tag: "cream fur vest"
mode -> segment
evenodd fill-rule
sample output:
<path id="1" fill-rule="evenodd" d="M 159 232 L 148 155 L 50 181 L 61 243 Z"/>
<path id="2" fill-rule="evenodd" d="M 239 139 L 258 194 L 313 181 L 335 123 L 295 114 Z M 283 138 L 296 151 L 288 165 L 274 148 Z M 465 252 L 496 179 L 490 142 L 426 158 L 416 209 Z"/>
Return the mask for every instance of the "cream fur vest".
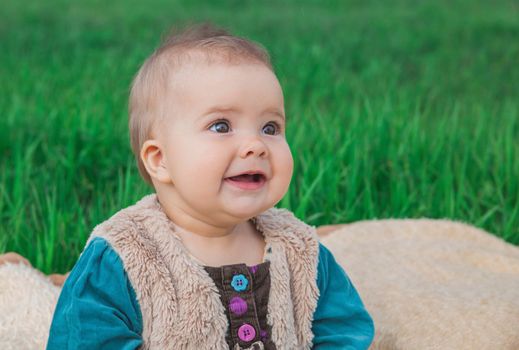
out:
<path id="1" fill-rule="evenodd" d="M 143 198 L 135 204 L 120 211 L 104 222 L 95 227 L 89 239 L 101 237 L 107 240 L 120 257 L 137 296 L 143 319 L 143 349 L 229 349 L 225 339 L 228 323 L 216 286 L 203 267 L 191 257 L 175 232 L 172 223 L 165 214 L 154 193 Z M 261 233 L 272 248 L 270 268 L 271 287 L 269 296 L 267 322 L 272 328 L 271 336 L 278 349 L 310 349 L 312 345 L 312 321 L 319 294 L 317 285 L 318 239 L 315 228 L 304 223 L 286 209 L 271 208 L 250 220 Z"/>

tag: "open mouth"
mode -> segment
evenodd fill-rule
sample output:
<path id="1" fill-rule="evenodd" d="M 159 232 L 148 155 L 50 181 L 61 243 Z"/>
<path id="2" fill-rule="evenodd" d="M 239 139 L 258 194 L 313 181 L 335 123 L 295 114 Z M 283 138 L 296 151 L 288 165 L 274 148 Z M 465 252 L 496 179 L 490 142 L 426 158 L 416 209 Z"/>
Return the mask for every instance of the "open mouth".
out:
<path id="1" fill-rule="evenodd" d="M 234 186 L 243 190 L 255 190 L 260 188 L 264 185 L 266 181 L 266 177 L 261 174 L 244 174 L 236 176 L 227 178 L 224 180 Z"/>
<path id="2" fill-rule="evenodd" d="M 242 182 L 254 182 L 258 183 L 265 180 L 265 177 L 261 174 L 242 174 L 244 175 L 240 175 L 232 177 L 226 178 L 233 181 Z"/>

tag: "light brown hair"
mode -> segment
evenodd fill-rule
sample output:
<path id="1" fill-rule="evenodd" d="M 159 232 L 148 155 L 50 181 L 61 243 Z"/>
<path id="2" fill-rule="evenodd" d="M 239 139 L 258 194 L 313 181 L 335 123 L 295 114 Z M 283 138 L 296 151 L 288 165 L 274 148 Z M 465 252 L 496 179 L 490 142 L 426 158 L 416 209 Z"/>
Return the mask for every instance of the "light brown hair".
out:
<path id="1" fill-rule="evenodd" d="M 190 53 L 205 54 L 205 59 L 209 63 L 216 59 L 230 64 L 254 61 L 265 65 L 272 71 L 274 71 L 267 51 L 262 45 L 247 39 L 230 34 L 227 30 L 206 22 L 201 24 L 190 25 L 180 30 L 173 29 L 165 38 L 162 43 L 143 63 L 132 82 L 129 100 L 129 127 L 131 146 L 138 165 L 139 173 L 148 184 L 153 185 L 151 179 L 140 157 L 140 153 L 143 143 L 152 137 L 152 131 L 156 121 L 163 117 L 162 105 L 168 86 L 168 79 L 172 71 L 191 59 Z"/>

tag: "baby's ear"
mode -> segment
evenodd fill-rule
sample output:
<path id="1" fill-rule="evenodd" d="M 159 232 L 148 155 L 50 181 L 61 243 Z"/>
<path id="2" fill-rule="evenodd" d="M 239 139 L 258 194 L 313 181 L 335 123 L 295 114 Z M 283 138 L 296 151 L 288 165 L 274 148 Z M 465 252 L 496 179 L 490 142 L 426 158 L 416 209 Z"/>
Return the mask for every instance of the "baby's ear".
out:
<path id="1" fill-rule="evenodd" d="M 162 183 L 172 183 L 168 170 L 166 163 L 165 157 L 160 144 L 157 140 L 146 140 L 141 148 L 140 157 L 147 171 L 151 178 L 156 180 Z"/>

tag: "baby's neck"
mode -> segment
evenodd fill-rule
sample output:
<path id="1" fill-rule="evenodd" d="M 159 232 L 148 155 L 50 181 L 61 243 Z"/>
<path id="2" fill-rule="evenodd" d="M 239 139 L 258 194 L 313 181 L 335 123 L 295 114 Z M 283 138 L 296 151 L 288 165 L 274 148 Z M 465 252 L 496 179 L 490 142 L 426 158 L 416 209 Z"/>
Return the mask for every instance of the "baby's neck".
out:
<path id="1" fill-rule="evenodd" d="M 198 260 L 207 266 L 219 266 L 244 263 L 250 266 L 263 262 L 265 243 L 263 235 L 258 231 L 249 220 L 244 223 L 237 225 L 233 231 L 227 235 L 215 237 L 209 237 L 188 232 L 177 227 L 177 232 L 187 250 Z"/>
<path id="2" fill-rule="evenodd" d="M 222 214 L 218 217 L 207 218 L 199 213 L 194 213 L 188 208 L 181 204 L 183 203 L 174 193 L 170 196 L 162 196 L 157 192 L 158 199 L 165 213 L 174 225 L 178 235 L 189 252 L 206 266 L 217 266 L 241 263 L 249 265 L 254 265 L 262 262 L 265 244 L 263 235 L 258 231 L 250 220 L 251 219 L 233 224 L 237 218 L 226 217 Z M 215 212 L 210 215 L 215 216 Z"/>

